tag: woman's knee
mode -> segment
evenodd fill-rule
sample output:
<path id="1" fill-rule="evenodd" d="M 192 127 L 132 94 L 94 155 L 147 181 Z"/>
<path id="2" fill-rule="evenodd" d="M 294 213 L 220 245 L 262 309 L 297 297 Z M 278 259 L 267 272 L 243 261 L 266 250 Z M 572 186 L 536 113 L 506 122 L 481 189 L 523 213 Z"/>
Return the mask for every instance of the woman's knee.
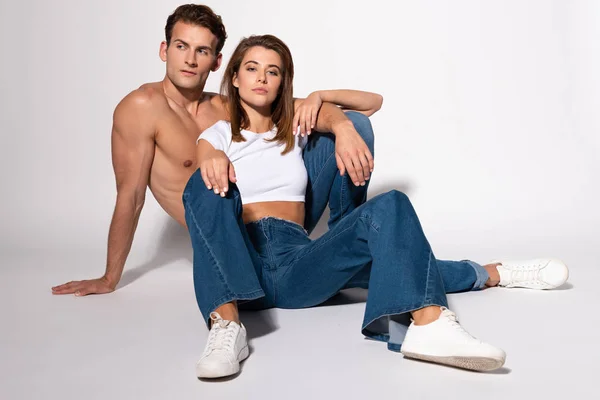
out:
<path id="1" fill-rule="evenodd" d="M 377 200 L 377 204 L 384 209 L 389 213 L 395 212 L 403 209 L 408 208 L 412 209 L 412 206 L 408 197 L 406 194 L 397 190 L 391 190 L 391 191 L 384 193 L 377 197 L 372 200 Z"/>
<path id="2" fill-rule="evenodd" d="M 216 194 L 206 186 L 202 177 L 199 167 L 190 177 L 183 191 L 183 200 L 184 204 L 194 199 L 204 205 L 210 204 L 212 202 L 222 202 L 228 199 L 235 199 L 240 195 L 236 185 L 234 183 L 230 183 L 230 187 L 226 197 L 224 198 Z"/>
<path id="3" fill-rule="evenodd" d="M 383 195 L 386 196 L 388 200 L 396 204 L 410 204 L 410 200 L 406 194 L 398 190 L 394 189 L 388 192 Z"/>

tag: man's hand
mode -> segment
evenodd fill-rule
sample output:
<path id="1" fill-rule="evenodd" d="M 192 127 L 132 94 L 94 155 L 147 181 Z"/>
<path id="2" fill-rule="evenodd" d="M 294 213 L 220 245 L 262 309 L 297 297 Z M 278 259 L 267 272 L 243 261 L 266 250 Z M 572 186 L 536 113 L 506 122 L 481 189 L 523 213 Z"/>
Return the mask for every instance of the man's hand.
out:
<path id="1" fill-rule="evenodd" d="M 293 133 L 295 136 L 298 132 L 298 127 L 300 127 L 300 133 L 302 136 L 306 135 L 310 135 L 311 131 L 316 125 L 318 114 L 323 102 L 319 92 L 312 92 L 307 98 L 303 100 L 300 106 L 296 109 L 293 121 Z"/>
<path id="2" fill-rule="evenodd" d="M 212 189 L 215 194 L 219 194 L 224 198 L 228 190 L 228 181 L 235 183 L 236 179 L 234 167 L 224 152 L 219 150 L 214 150 L 208 157 L 204 157 L 200 163 L 199 167 L 201 172 L 202 179 L 209 190 Z"/>
<path id="3" fill-rule="evenodd" d="M 113 285 L 104 277 L 98 279 L 78 281 L 72 281 L 52 288 L 52 293 L 56 295 L 67 294 L 74 294 L 77 296 L 85 296 L 91 294 L 103 294 L 113 292 L 116 285 Z"/>
<path id="4" fill-rule="evenodd" d="M 341 176 L 347 171 L 355 186 L 364 185 L 366 180 L 370 179 L 370 174 L 374 168 L 374 162 L 373 157 L 368 147 L 355 129 L 351 121 L 343 121 L 336 125 L 334 131 L 336 139 L 335 140 L 336 160 Z"/>

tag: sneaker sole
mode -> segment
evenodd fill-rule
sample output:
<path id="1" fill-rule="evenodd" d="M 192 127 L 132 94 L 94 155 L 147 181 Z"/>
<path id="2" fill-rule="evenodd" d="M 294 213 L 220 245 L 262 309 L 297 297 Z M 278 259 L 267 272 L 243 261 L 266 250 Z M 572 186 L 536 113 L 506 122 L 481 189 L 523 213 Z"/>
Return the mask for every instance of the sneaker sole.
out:
<path id="1" fill-rule="evenodd" d="M 425 361 L 451 366 L 474 371 L 491 371 L 499 368 L 503 366 L 505 361 L 504 359 L 497 359 L 486 357 L 468 357 L 452 356 L 446 357 L 426 355 L 407 352 L 401 352 L 405 357 Z"/>
<path id="2" fill-rule="evenodd" d="M 240 352 L 238 356 L 238 363 L 233 365 L 229 365 L 217 366 L 216 368 L 202 367 L 196 367 L 197 378 L 210 379 L 214 379 L 221 378 L 237 374 L 240 370 L 240 366 L 239 363 L 246 359 L 249 355 L 249 349 L 246 345 Z"/>

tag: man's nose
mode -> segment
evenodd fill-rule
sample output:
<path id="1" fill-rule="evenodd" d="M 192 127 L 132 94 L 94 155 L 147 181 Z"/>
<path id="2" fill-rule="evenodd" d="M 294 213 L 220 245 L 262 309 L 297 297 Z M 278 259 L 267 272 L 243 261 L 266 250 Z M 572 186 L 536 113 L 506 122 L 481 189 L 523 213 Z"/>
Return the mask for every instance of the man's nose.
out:
<path id="1" fill-rule="evenodd" d="M 194 67 L 198 66 L 197 65 L 197 62 L 195 57 L 195 53 L 194 52 L 190 52 L 187 57 L 186 62 L 189 66 Z"/>

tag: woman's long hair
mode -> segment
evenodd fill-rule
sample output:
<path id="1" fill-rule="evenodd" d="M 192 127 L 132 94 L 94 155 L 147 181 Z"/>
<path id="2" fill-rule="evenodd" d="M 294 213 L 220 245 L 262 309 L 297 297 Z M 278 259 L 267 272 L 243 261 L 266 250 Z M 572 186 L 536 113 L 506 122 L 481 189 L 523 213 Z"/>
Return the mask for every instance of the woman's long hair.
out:
<path id="1" fill-rule="evenodd" d="M 241 104 L 241 100 L 238 89 L 233 84 L 233 78 L 239 71 L 243 59 L 248 50 L 257 46 L 272 50 L 278 53 L 282 61 L 282 80 L 277 97 L 271 107 L 272 120 L 277 128 L 276 136 L 269 141 L 278 141 L 286 146 L 282 154 L 285 154 L 293 149 L 295 144 L 295 137 L 292 131 L 293 118 L 294 114 L 293 85 L 294 66 L 290 50 L 284 42 L 272 35 L 246 37 L 238 44 L 226 68 L 221 85 L 221 95 L 227 97 L 225 101 L 229 110 L 232 132 L 232 141 L 237 142 L 246 141 L 240 133 L 242 129 L 248 129 L 250 125 L 248 116 Z"/>

